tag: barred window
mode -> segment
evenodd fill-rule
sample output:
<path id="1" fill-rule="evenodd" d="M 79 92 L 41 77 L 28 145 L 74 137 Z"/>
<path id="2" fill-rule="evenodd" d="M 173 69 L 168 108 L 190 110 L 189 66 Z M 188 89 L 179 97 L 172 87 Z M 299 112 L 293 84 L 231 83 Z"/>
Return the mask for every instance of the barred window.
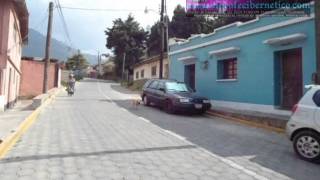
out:
<path id="1" fill-rule="evenodd" d="M 218 63 L 218 79 L 237 79 L 237 58 L 230 58 L 232 59 L 219 60 Z"/>

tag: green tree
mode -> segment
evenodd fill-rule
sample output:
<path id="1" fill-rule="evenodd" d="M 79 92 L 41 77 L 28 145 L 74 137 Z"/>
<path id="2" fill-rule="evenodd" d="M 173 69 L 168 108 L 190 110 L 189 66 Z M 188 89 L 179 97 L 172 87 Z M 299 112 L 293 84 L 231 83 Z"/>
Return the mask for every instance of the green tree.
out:
<path id="1" fill-rule="evenodd" d="M 127 19 L 125 20 L 120 19 L 120 18 L 113 21 L 113 27 L 109 28 L 104 32 L 107 37 L 107 42 L 106 46 L 108 49 L 112 49 L 115 56 L 115 61 L 117 74 L 120 75 L 122 70 L 122 65 L 124 54 L 126 54 L 126 59 L 125 68 L 128 69 L 135 63 L 139 61 L 139 59 L 143 54 L 143 50 L 145 49 L 145 45 L 147 37 L 147 32 L 145 32 L 143 28 L 141 28 L 139 23 L 135 20 L 133 16 L 129 15 Z"/>
<path id="2" fill-rule="evenodd" d="M 73 55 L 69 58 L 68 59 L 66 63 L 66 68 L 69 70 L 73 70 L 77 69 L 79 70 L 87 68 L 89 64 L 87 61 L 87 60 L 79 50 L 78 53 L 77 53 Z"/>
<path id="3" fill-rule="evenodd" d="M 148 35 L 148 38 L 146 42 L 148 51 L 147 51 L 149 56 L 152 56 L 157 55 L 160 53 L 161 45 L 161 33 L 160 22 L 158 21 L 152 26 Z M 167 52 L 167 45 L 166 47 L 167 41 L 167 35 L 165 32 L 164 37 L 165 40 L 164 45 L 164 51 Z M 166 16 L 166 21 L 169 22 L 169 20 Z"/>
<path id="4" fill-rule="evenodd" d="M 213 27 L 214 20 L 207 18 L 204 16 L 188 16 L 187 11 L 186 13 L 185 8 L 180 5 L 179 5 L 175 8 L 174 12 L 174 16 L 173 14 L 172 20 L 169 24 L 169 37 L 174 37 L 181 38 L 185 39 L 190 37 L 193 34 L 199 34 L 203 33 L 206 34 L 210 33 L 214 31 L 214 25 Z"/>

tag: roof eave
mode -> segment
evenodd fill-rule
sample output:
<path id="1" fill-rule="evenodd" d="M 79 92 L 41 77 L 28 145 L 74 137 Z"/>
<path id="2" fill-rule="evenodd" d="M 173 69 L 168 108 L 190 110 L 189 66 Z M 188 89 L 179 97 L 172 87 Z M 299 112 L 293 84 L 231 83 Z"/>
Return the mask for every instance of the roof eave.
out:
<path id="1" fill-rule="evenodd" d="M 24 0 L 13 0 L 15 10 L 18 17 L 20 26 L 20 31 L 23 44 L 28 42 L 29 24 L 29 13 L 27 8 L 26 1 Z"/>

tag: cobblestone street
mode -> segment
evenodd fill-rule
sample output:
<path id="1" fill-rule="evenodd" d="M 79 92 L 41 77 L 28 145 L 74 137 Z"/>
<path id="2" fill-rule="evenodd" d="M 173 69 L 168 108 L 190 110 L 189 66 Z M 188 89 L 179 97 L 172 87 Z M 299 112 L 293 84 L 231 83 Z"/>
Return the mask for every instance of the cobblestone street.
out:
<path id="1" fill-rule="evenodd" d="M 184 179 L 188 180 L 197 179 L 241 179 L 245 180 L 256 179 L 318 179 L 320 175 L 320 166 L 301 161 L 293 154 L 290 144 L 286 138 L 281 135 L 220 120 L 213 120 L 207 117 L 191 117 L 179 115 L 168 115 L 158 109 L 140 106 L 136 109 L 131 107 L 129 99 L 134 95 L 119 90 L 115 84 L 90 80 L 86 80 L 77 84 L 75 96 L 69 98 L 64 91 L 54 101 L 43 110 L 35 124 L 28 130 L 0 163 L 0 180 L 34 179 L 108 179 L 121 180 Z M 252 160 L 257 152 L 256 156 L 265 158 L 264 163 L 260 162 L 263 158 Z M 273 157 L 263 157 L 267 154 Z M 273 139 L 266 140 L 267 136 Z"/>

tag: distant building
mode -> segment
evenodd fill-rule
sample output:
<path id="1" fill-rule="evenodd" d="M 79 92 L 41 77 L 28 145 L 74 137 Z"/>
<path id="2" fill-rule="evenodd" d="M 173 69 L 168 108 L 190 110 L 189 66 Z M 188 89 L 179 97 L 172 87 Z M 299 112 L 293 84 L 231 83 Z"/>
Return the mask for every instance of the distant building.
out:
<path id="1" fill-rule="evenodd" d="M 111 80 L 116 79 L 116 72 L 115 65 L 114 61 L 109 60 L 109 61 L 106 62 L 102 64 L 103 69 L 102 67 L 103 77 L 104 79 L 108 79 Z"/>
<path id="2" fill-rule="evenodd" d="M 134 81 L 138 80 L 145 79 L 159 78 L 160 57 L 161 56 L 155 56 L 143 60 L 133 66 L 134 71 L 133 78 Z M 166 55 L 164 56 L 163 65 L 163 76 L 164 78 L 168 78 L 169 74 L 169 63 L 168 56 Z"/>
<path id="3" fill-rule="evenodd" d="M 29 16 L 25 0 L 1 0 L 0 3 L 0 111 L 10 107 L 15 103 L 19 95 L 19 89 L 21 74 L 21 59 L 22 49 L 23 43 L 27 42 L 28 32 L 28 20 Z"/>
<path id="4" fill-rule="evenodd" d="M 213 105 L 218 105 L 246 110 L 265 111 L 276 111 L 279 109 L 291 109 L 299 100 L 305 91 L 304 86 L 312 83 L 312 73 L 316 71 L 315 36 L 314 8 L 311 2 L 311 12 L 310 16 L 297 17 L 298 16 L 269 16 L 273 13 L 277 14 L 277 10 L 270 12 L 266 15 L 261 15 L 255 19 L 244 23 L 238 22 L 218 28 L 211 34 L 201 34 L 192 36 L 186 41 L 171 43 L 169 55 L 170 59 L 170 78 L 188 83 L 191 87 L 195 88 L 198 94 L 205 96 L 213 100 Z"/>

